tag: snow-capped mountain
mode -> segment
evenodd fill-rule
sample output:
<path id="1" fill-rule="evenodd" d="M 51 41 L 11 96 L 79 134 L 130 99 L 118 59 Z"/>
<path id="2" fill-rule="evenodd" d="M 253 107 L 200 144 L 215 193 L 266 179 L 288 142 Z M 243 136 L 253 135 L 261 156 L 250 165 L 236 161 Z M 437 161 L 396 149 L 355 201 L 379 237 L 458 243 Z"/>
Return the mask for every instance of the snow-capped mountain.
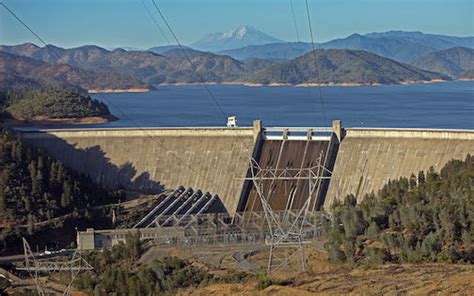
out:
<path id="1" fill-rule="evenodd" d="M 266 34 L 249 25 L 243 25 L 233 30 L 223 33 L 215 33 L 209 34 L 192 44 L 191 47 L 201 50 L 210 51 L 216 51 L 239 48 L 250 45 L 262 45 L 272 43 L 278 43 L 283 41 Z"/>

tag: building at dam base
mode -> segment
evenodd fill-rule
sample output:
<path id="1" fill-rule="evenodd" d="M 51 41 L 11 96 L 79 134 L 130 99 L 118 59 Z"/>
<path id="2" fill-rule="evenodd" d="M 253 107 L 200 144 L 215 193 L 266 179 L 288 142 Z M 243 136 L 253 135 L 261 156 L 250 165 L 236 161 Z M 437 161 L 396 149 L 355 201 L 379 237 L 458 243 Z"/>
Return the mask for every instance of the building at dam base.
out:
<path id="1" fill-rule="evenodd" d="M 44 149 L 53 157 L 58 159 L 77 172 L 87 174 L 93 181 L 112 188 L 122 187 L 130 191 L 152 194 L 168 189 L 173 190 L 180 186 L 198 188 L 203 191 L 218 195 L 228 213 L 260 210 L 251 185 L 245 179 L 249 172 L 249 160 L 252 156 L 265 168 L 298 168 L 311 166 L 323 154 L 325 165 L 331 173 L 330 179 L 316 198 L 313 208 L 328 208 L 335 200 L 342 199 L 349 194 L 354 194 L 360 200 L 367 193 L 378 190 L 390 179 L 409 176 L 422 170 L 426 171 L 432 166 L 438 170 L 451 159 L 464 159 L 468 153 L 474 154 L 474 130 L 390 129 L 366 128 L 342 128 L 340 121 L 335 121 L 332 128 L 264 128 L 259 120 L 250 128 L 179 128 L 127 129 L 90 129 L 26 131 L 21 133 L 23 139 L 33 145 Z M 279 210 L 296 209 L 302 202 L 298 183 L 283 183 L 272 184 L 275 194 L 271 205 Z M 293 197 L 288 201 L 289 192 Z"/>

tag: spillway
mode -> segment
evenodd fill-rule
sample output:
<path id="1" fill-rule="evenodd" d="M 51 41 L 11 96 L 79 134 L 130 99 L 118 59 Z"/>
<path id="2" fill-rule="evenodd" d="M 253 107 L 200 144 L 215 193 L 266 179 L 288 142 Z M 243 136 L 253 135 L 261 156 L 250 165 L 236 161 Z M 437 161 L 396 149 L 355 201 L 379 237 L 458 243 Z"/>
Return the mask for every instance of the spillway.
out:
<path id="1" fill-rule="evenodd" d="M 263 142 L 260 154 L 257 160 L 261 168 L 281 170 L 286 169 L 298 169 L 314 167 L 321 161 L 321 164 L 327 168 L 331 169 L 330 165 L 334 157 L 336 146 L 331 136 L 324 140 L 315 140 L 311 139 L 303 140 L 267 140 Z M 302 207 L 309 195 L 308 181 L 298 180 L 269 180 L 263 183 L 263 191 L 268 196 L 268 200 L 273 209 L 277 211 L 282 211 L 288 209 L 298 209 Z M 262 211 L 261 202 L 254 186 L 250 186 L 251 190 L 248 194 L 245 211 Z M 319 207 L 323 200 L 323 190 L 320 190 L 312 196 L 313 201 L 309 208 L 314 209 Z"/>

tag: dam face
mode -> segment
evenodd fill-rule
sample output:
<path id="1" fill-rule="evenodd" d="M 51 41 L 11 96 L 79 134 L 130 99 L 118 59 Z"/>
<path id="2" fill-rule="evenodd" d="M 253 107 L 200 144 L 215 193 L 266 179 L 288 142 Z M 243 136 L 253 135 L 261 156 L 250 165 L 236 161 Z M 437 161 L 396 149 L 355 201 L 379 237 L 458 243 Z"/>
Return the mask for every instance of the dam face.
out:
<path id="1" fill-rule="evenodd" d="M 311 205 L 313 209 L 328 208 L 337 200 L 342 200 L 349 194 L 354 194 L 360 201 L 366 193 L 376 192 L 390 179 L 409 176 L 432 166 L 438 170 L 451 159 L 464 159 L 468 153 L 474 154 L 474 131 L 410 129 L 342 129 L 337 121 L 324 137 L 289 137 L 273 138 L 266 135 L 272 128 L 262 128 L 261 122 L 256 121 L 253 128 L 184 128 L 51 130 L 22 132 L 22 138 L 33 145 L 45 149 L 49 154 L 77 172 L 87 174 L 93 181 L 112 188 L 122 187 L 131 191 L 153 194 L 165 189 L 175 189 L 180 186 L 191 187 L 218 195 L 228 212 L 232 214 L 238 211 L 261 211 L 261 204 L 251 182 L 243 180 L 249 176 L 249 157 L 253 156 L 262 168 L 299 168 L 313 166 L 322 155 L 324 160 L 323 164 L 332 172 L 330 180 L 326 180 Z M 299 209 L 307 197 L 308 188 L 296 181 L 280 181 L 263 185 L 268 191 L 272 191 L 270 203 L 275 210 Z"/>
<path id="2" fill-rule="evenodd" d="M 397 179 L 401 177 L 409 177 L 412 173 L 416 174 L 420 171 L 427 171 L 431 166 L 438 171 L 451 159 L 464 159 L 468 153 L 474 154 L 474 131 L 403 129 L 347 129 L 346 134 L 340 145 L 324 206 L 325 209 L 329 209 L 336 199 L 342 200 L 349 194 L 355 195 L 360 203 L 364 195 L 379 190 L 391 179 Z"/>
<path id="3" fill-rule="evenodd" d="M 218 195 L 228 212 L 232 213 L 236 209 L 242 187 L 243 180 L 236 180 L 237 177 L 245 177 L 249 161 L 255 145 L 255 138 L 252 128 L 227 129 L 223 128 L 191 129 L 123 129 L 53 130 L 22 133 L 22 138 L 27 142 L 44 149 L 52 156 L 77 172 L 86 174 L 95 182 L 111 188 L 122 187 L 131 191 L 153 194 L 165 189 L 174 189 L 181 185 L 205 190 Z"/>

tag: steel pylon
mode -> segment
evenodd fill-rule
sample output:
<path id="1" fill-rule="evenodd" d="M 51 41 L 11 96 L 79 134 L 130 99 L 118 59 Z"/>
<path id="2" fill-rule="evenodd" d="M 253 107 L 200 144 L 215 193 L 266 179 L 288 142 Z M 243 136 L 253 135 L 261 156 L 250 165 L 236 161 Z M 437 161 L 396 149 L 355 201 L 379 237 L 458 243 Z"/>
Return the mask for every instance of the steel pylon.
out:
<path id="1" fill-rule="evenodd" d="M 52 258 L 44 260 L 37 259 L 32 251 L 30 246 L 25 238 L 23 238 L 24 258 L 23 265 L 16 269 L 19 270 L 27 271 L 30 276 L 33 280 L 37 289 L 38 294 L 42 296 L 46 294 L 39 280 L 40 273 L 49 273 L 64 271 L 70 272 L 71 276 L 70 280 L 63 294 L 64 295 L 71 295 L 72 286 L 75 279 L 81 271 L 92 270 L 93 268 L 80 254 L 76 248 L 70 260 L 66 261 L 56 261 Z"/>
<path id="2" fill-rule="evenodd" d="M 269 256 L 267 268 L 267 272 L 270 274 L 282 268 L 288 268 L 298 272 L 301 271 L 306 271 L 306 260 L 304 252 L 304 245 L 310 242 L 304 240 L 304 229 L 306 224 L 308 224 L 308 213 L 313 202 L 320 192 L 323 180 L 331 178 L 325 174 L 330 172 L 323 164 L 323 153 L 321 152 L 316 165 L 311 167 L 294 169 L 290 168 L 281 169 L 275 168 L 262 168 L 254 158 L 250 158 L 250 176 L 246 180 L 252 181 L 262 206 L 268 227 L 269 235 L 266 239 L 266 243 L 269 247 Z M 303 205 L 296 213 L 291 215 L 291 211 L 287 207 L 283 216 L 276 214 L 269 201 L 272 194 L 272 184 L 278 180 L 299 180 L 300 184 L 306 182 L 308 190 L 305 194 L 305 201 Z M 271 185 L 265 190 L 264 184 L 271 181 Z M 288 198 L 289 200 L 295 197 L 290 192 Z M 280 248 L 284 254 L 277 253 Z"/>

